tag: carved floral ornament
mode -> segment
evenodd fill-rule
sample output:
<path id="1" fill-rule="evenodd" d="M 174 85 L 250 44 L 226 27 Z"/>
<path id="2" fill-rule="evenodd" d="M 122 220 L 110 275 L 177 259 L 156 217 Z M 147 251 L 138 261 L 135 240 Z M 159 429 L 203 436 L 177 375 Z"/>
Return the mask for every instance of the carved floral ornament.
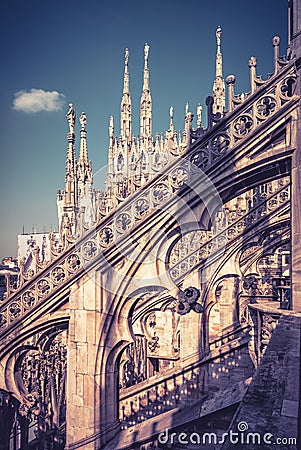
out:
<path id="1" fill-rule="evenodd" d="M 204 306 L 197 302 L 200 296 L 200 290 L 194 287 L 189 287 L 185 289 L 183 290 L 185 291 L 180 291 L 178 297 L 176 305 L 176 312 L 181 315 L 184 315 L 188 313 L 192 310 L 197 313 L 202 313 L 204 310 Z"/>
<path id="2" fill-rule="evenodd" d="M 86 259 L 91 260 L 95 259 L 100 251 L 110 245 L 124 233 L 128 232 L 136 223 L 170 198 L 172 194 L 182 187 L 183 183 L 188 183 L 191 175 L 192 166 L 207 169 L 220 158 L 224 156 L 233 145 L 279 110 L 284 105 L 290 101 L 294 94 L 294 84 L 296 76 L 294 67 L 290 67 L 282 79 L 277 78 L 267 93 L 258 98 L 257 103 L 251 107 L 247 105 L 244 111 L 240 104 L 239 114 L 234 115 L 233 119 L 222 129 L 218 128 L 216 132 L 212 128 L 209 140 L 204 139 L 205 133 L 201 136 L 191 133 L 192 140 L 200 139 L 200 148 L 196 148 L 192 154 L 188 150 L 183 157 L 193 163 L 187 172 L 187 167 L 182 160 L 174 164 L 160 176 L 160 180 L 153 184 L 149 191 L 141 190 L 132 201 L 127 202 L 126 206 L 120 205 L 118 209 L 118 215 L 104 224 L 100 223 L 95 225 L 95 236 L 89 237 L 90 244 L 80 244 L 78 252 L 64 257 L 63 253 L 79 236 L 71 236 L 65 233 L 61 243 L 52 234 L 51 247 L 52 259 L 57 258 L 56 265 L 63 269 L 55 270 L 54 266 L 51 273 L 45 273 L 46 262 L 39 262 L 37 257 L 36 271 L 25 273 L 21 265 L 20 281 L 16 291 L 26 283 L 28 291 L 32 292 L 36 300 L 50 294 L 59 285 L 68 280 L 83 264 Z M 12 314 L 9 305 L 0 311 L 0 325 L 7 326 L 16 314 Z M 10 302 L 19 302 L 21 299 L 12 287 L 10 290 L 11 298 Z M 34 279 L 43 270 L 44 272 L 42 279 Z M 237 230 L 246 226 L 241 222 L 237 226 Z M 222 118 L 215 117 L 215 123 L 219 122 Z M 21 306 L 21 315 L 26 310 Z M 190 261 L 194 264 L 195 256 Z M 279 96 L 281 100 L 274 100 Z M 252 222 L 251 215 L 248 220 Z M 33 300 L 29 303 L 33 306 Z M 261 215 L 266 213 L 262 210 Z M 178 277 L 175 273 L 174 278 Z"/>
<path id="3" fill-rule="evenodd" d="M 19 399 L 21 399 L 18 412 L 21 417 L 25 417 L 35 424 L 35 432 L 38 438 L 40 433 L 46 432 L 50 430 L 56 435 L 56 442 L 63 441 L 63 434 L 61 434 L 61 428 L 65 420 L 65 386 L 67 362 L 66 332 L 63 331 L 46 341 L 44 345 L 40 344 L 36 347 L 20 353 L 20 357 L 17 358 L 14 371 L 15 375 L 15 384 L 19 391 Z"/>
<path id="4" fill-rule="evenodd" d="M 270 213 L 283 204 L 289 202 L 289 187 L 285 185 L 278 190 L 265 192 L 262 199 L 256 200 L 253 206 L 247 214 L 237 216 L 236 220 L 228 218 L 228 222 L 232 224 L 225 233 L 225 225 L 216 225 L 216 235 L 210 231 L 199 230 L 197 239 L 199 243 L 198 248 L 192 243 L 196 241 L 189 236 L 184 237 L 175 246 L 170 254 L 168 265 L 170 269 L 170 274 L 173 280 L 180 279 L 215 252 L 231 240 L 244 233 L 247 228 Z M 114 241 L 115 235 L 113 226 L 106 225 L 97 233 L 97 239 L 91 239 L 83 243 L 76 253 L 74 252 L 69 255 L 41 279 L 31 285 L 21 296 L 17 296 L 0 314 L 0 328 L 6 327 L 12 322 L 16 320 L 43 298 L 51 294 L 52 290 L 67 280 L 83 266 L 86 260 L 91 260 Z M 133 215 L 129 212 L 118 214 L 115 219 L 118 223 L 118 233 L 122 234 L 129 230 Z M 170 191 L 164 183 L 161 190 L 159 188 L 155 198 L 162 200 L 163 194 L 170 195 Z M 136 204 L 140 199 L 142 208 L 147 207 L 149 201 L 144 195 L 135 200 Z M 156 190 L 157 186 L 152 189 Z"/>
<path id="5" fill-rule="evenodd" d="M 197 265 L 204 264 L 209 264 L 209 258 L 213 258 L 214 254 L 224 249 L 226 244 L 245 234 L 247 230 L 260 220 L 264 220 L 268 215 L 281 205 L 286 205 L 289 200 L 289 184 L 287 184 L 269 192 L 270 193 L 263 192 L 262 197 L 254 197 L 248 207 L 249 211 L 236 211 L 235 216 L 227 207 L 224 211 L 225 217 L 220 217 L 221 224 L 217 221 L 214 228 L 209 231 L 200 230 L 188 233 L 182 236 L 172 247 L 167 260 L 171 278 L 175 281 L 182 279 L 188 273 L 195 269 Z"/>

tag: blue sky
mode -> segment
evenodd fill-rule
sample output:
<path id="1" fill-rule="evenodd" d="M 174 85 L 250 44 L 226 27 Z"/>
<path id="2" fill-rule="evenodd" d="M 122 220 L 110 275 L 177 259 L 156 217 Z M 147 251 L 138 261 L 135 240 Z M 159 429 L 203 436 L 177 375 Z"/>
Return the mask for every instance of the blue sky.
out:
<path id="1" fill-rule="evenodd" d="M 149 64 L 151 90 L 153 101 L 153 132 L 166 131 L 169 123 L 169 106 L 174 106 L 174 120 L 176 129 L 183 129 L 185 104 L 189 103 L 192 113 L 199 102 L 204 106 L 206 97 L 211 94 L 216 50 L 215 31 L 219 24 L 222 28 L 222 48 L 224 64 L 224 77 L 231 73 L 236 75 L 236 92 L 249 91 L 249 76 L 248 61 L 251 56 L 257 56 L 259 74 L 265 76 L 273 70 L 272 36 L 279 35 L 281 39 L 280 53 L 285 55 L 287 43 L 287 0 L 226 0 L 192 0 L 188 2 L 181 0 L 100 1 L 56 0 L 4 0 L 1 7 L 0 26 L 0 44 L 2 59 L 0 91 L 0 115 L 1 157 L 0 173 L 1 207 L 0 233 L 1 239 L 0 257 L 17 255 L 17 233 L 31 232 L 33 224 L 39 231 L 52 228 L 57 229 L 56 190 L 64 187 L 64 177 L 68 127 L 65 117 L 69 102 L 73 102 L 78 118 L 83 110 L 87 114 L 88 149 L 94 172 L 106 164 L 107 158 L 109 116 L 113 115 L 115 122 L 115 132 L 119 134 L 119 116 L 125 47 L 130 49 L 130 85 L 133 109 L 133 132 L 138 135 L 139 104 L 142 86 L 143 66 L 143 48 L 146 41 L 150 46 Z"/>

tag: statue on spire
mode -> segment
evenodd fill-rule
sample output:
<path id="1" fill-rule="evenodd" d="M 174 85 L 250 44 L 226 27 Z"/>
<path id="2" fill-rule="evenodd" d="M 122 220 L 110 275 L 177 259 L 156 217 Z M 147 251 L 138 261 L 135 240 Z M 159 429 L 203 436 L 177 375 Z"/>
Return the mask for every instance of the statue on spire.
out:
<path id="1" fill-rule="evenodd" d="M 202 119 L 202 106 L 199 104 L 198 103 L 197 110 L 197 125 L 199 129 L 201 127 Z"/>
<path id="2" fill-rule="evenodd" d="M 150 48 L 148 44 L 146 42 L 144 49 L 144 58 L 145 62 L 147 62 L 149 53 L 149 48 Z"/>
<path id="3" fill-rule="evenodd" d="M 70 103 L 68 112 L 66 116 L 69 126 L 69 132 L 72 134 L 74 134 L 75 122 L 76 118 L 76 114 L 72 103 Z"/>
<path id="4" fill-rule="evenodd" d="M 217 49 L 216 56 L 216 75 L 213 87 L 213 96 L 214 100 L 213 107 L 213 112 L 214 114 L 218 113 L 223 114 L 225 107 L 225 85 L 223 77 L 222 62 L 221 42 L 221 38 L 222 30 L 220 26 L 218 26 L 216 32 Z"/>
<path id="5" fill-rule="evenodd" d="M 79 121 L 81 125 L 81 129 L 82 131 L 86 131 L 86 124 L 87 120 L 85 112 L 82 112 L 81 117 L 80 115 Z"/>
<path id="6" fill-rule="evenodd" d="M 174 110 L 173 106 L 170 106 L 169 112 L 170 120 L 169 131 L 173 132 L 174 130 L 174 125 L 173 121 L 174 115 Z"/>
<path id="7" fill-rule="evenodd" d="M 221 42 L 221 35 L 222 31 L 221 26 L 218 26 L 216 32 L 216 37 L 217 43 L 218 53 L 220 52 Z"/>
<path id="8" fill-rule="evenodd" d="M 126 67 L 128 65 L 129 57 L 129 50 L 127 47 L 125 50 L 125 63 Z"/>

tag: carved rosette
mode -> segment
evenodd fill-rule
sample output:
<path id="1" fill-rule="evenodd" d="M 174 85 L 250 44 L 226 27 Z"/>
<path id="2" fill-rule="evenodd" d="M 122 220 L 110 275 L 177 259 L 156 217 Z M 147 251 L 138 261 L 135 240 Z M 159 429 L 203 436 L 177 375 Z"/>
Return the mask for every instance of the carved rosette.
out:
<path id="1" fill-rule="evenodd" d="M 39 280 L 37 284 L 37 288 L 39 296 L 43 297 L 49 294 L 51 290 L 51 286 L 49 280 L 50 279 L 44 278 L 40 280 Z"/>
<path id="2" fill-rule="evenodd" d="M 51 275 L 51 276 L 53 283 L 57 285 L 65 281 L 66 277 L 66 273 L 63 267 L 62 266 L 58 266 L 52 270 Z"/>
<path id="3" fill-rule="evenodd" d="M 188 168 L 184 166 L 179 166 L 181 167 L 176 167 L 171 173 L 169 176 L 169 181 L 172 187 L 176 189 L 179 189 L 188 180 L 189 176 L 189 170 Z"/>
<path id="4" fill-rule="evenodd" d="M 155 186 L 151 188 L 151 194 L 154 204 L 157 205 L 161 204 L 165 201 L 170 198 L 171 192 L 169 184 L 161 182 L 161 183 L 156 184 Z"/>
<path id="5" fill-rule="evenodd" d="M 244 114 L 242 115 L 241 115 L 234 121 L 233 126 L 233 133 L 237 138 L 241 138 L 248 134 L 253 128 L 254 126 L 254 122 L 252 116 L 249 114 Z"/>
<path id="6" fill-rule="evenodd" d="M 85 242 L 82 247 L 82 254 L 84 259 L 86 260 L 90 260 L 95 257 L 98 253 L 98 248 L 96 243 L 94 240 L 90 240 L 86 242 Z"/>
<path id="7" fill-rule="evenodd" d="M 143 197 L 136 200 L 133 205 L 133 213 L 135 217 L 135 218 L 140 219 L 148 214 L 148 213 L 150 209 L 150 203 L 148 198 L 147 197 Z"/>
<path id="8" fill-rule="evenodd" d="M 195 151 L 192 155 L 190 159 L 191 162 L 195 165 L 201 169 L 205 169 L 210 165 L 211 161 L 209 153 L 207 150 L 202 148 L 202 149 Z"/>
<path id="9" fill-rule="evenodd" d="M 256 103 L 256 114 L 260 119 L 265 118 L 265 119 L 275 113 L 278 108 L 277 107 L 277 100 L 275 95 L 270 94 L 263 97 Z"/>
<path id="10" fill-rule="evenodd" d="M 81 266 L 81 261 L 78 255 L 79 254 L 73 253 L 67 257 L 66 262 L 67 269 L 70 273 L 74 273 L 79 270 L 79 269 Z"/>
<path id="11" fill-rule="evenodd" d="M 22 302 L 24 309 L 24 310 L 29 309 L 33 306 L 34 306 L 36 302 L 36 298 L 33 292 L 31 291 L 26 291 L 22 296 Z"/>
<path id="12" fill-rule="evenodd" d="M 278 87 L 278 91 L 277 92 L 280 97 L 281 101 L 282 104 L 288 101 L 294 94 L 294 90 L 296 79 L 296 73 L 292 73 L 287 76 L 283 80 Z"/>
<path id="13" fill-rule="evenodd" d="M 20 317 L 22 310 L 21 306 L 21 302 L 19 301 L 15 301 L 9 306 L 8 310 L 10 318 L 10 319 L 14 320 Z"/>
<path id="14" fill-rule="evenodd" d="M 132 218 L 129 212 L 125 212 L 116 216 L 115 221 L 115 226 L 118 233 L 122 234 L 130 230 L 132 223 Z"/>
<path id="15" fill-rule="evenodd" d="M 101 246 L 105 248 L 109 246 L 113 241 L 114 240 L 114 236 L 113 231 L 111 227 L 104 227 L 98 234 L 99 242 Z"/>
<path id="16" fill-rule="evenodd" d="M 222 155 L 227 151 L 229 147 L 231 142 L 231 138 L 229 134 L 225 130 L 224 132 L 220 132 L 215 135 L 210 141 L 209 148 L 212 148 L 211 149 L 214 154 L 213 160 L 217 158 L 215 157 L 219 157 Z"/>

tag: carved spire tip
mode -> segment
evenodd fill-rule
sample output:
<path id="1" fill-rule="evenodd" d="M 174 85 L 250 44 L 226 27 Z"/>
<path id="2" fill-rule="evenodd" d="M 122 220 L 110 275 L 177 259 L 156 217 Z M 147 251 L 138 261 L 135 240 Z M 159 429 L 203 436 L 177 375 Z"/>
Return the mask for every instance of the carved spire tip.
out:
<path id="1" fill-rule="evenodd" d="M 82 130 L 86 130 L 86 126 L 87 120 L 85 112 L 82 112 L 80 117 L 79 119 L 80 125 L 81 123 L 81 128 Z"/>
<path id="2" fill-rule="evenodd" d="M 280 44 L 280 37 L 278 36 L 274 36 L 272 40 L 273 46 L 276 47 L 274 46 L 279 46 Z"/>
<path id="3" fill-rule="evenodd" d="M 75 112 L 73 103 L 69 103 L 69 109 L 66 115 L 67 120 L 69 125 L 69 133 L 72 134 L 74 133 L 75 122 L 76 118 L 76 114 Z"/>
<path id="4" fill-rule="evenodd" d="M 216 38 L 217 42 L 218 52 L 220 52 L 221 40 L 222 29 L 220 25 L 219 25 L 216 30 Z"/>
<path id="5" fill-rule="evenodd" d="M 125 50 L 125 65 L 128 65 L 129 55 L 129 50 L 127 47 Z"/>

